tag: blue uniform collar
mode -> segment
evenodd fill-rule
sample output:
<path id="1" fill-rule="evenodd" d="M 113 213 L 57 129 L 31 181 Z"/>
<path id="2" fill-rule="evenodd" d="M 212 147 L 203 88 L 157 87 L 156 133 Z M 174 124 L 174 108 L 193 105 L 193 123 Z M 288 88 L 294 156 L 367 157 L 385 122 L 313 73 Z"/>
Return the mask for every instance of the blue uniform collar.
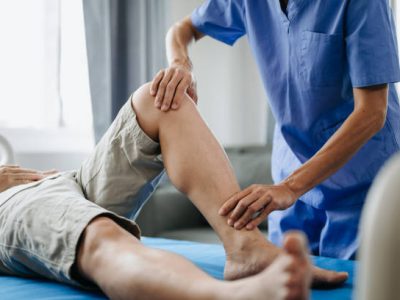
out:
<path id="1" fill-rule="evenodd" d="M 295 17 L 306 1 L 304 0 L 289 0 L 286 9 L 286 13 L 283 11 L 281 5 L 280 0 L 272 0 L 275 2 L 276 6 L 281 16 L 283 22 L 289 22 L 295 18 Z"/>

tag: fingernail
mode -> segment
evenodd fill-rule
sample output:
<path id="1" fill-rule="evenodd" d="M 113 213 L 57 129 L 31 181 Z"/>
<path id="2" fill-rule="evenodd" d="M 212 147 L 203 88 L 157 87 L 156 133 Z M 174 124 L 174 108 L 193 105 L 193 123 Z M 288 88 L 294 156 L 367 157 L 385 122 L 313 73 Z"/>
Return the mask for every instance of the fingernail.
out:
<path id="1" fill-rule="evenodd" d="M 224 212 L 221 208 L 218 212 L 219 215 L 223 215 Z"/>
<path id="2" fill-rule="evenodd" d="M 168 109 L 168 108 L 165 104 L 163 107 L 162 105 L 162 110 L 164 110 L 164 111 Z"/>
<path id="3" fill-rule="evenodd" d="M 245 227 L 249 230 L 253 229 L 252 225 L 248 225 Z"/>
<path id="4" fill-rule="evenodd" d="M 154 92 L 156 91 L 152 90 L 150 91 L 151 95 L 154 95 L 156 93 Z"/>
<path id="5" fill-rule="evenodd" d="M 173 109 L 177 109 L 178 107 L 179 106 L 175 103 L 173 103 L 172 107 Z"/>
<path id="6" fill-rule="evenodd" d="M 233 225 L 233 222 L 230 218 L 228 221 L 228 225 L 231 226 Z"/>

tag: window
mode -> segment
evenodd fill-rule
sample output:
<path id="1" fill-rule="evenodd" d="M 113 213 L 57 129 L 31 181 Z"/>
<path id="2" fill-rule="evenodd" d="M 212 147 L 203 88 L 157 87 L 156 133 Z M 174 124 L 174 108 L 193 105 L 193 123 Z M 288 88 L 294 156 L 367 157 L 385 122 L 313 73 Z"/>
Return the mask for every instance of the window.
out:
<path id="1" fill-rule="evenodd" d="M 24 130 L 35 130 L 45 134 L 46 131 L 57 131 L 83 135 L 92 141 L 92 120 L 87 63 L 82 2 L 81 0 L 0 0 L 0 37 L 1 41 L 0 56 L 0 128 Z"/>

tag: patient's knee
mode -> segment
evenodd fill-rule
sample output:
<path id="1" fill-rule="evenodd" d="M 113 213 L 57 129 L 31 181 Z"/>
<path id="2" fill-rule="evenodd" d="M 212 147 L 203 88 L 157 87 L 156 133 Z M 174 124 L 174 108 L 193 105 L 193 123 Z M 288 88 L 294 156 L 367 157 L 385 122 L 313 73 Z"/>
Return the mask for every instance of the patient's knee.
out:
<path id="1" fill-rule="evenodd" d="M 151 137 L 154 140 L 158 141 L 158 133 L 160 118 L 162 112 L 157 109 L 154 104 L 155 97 L 150 94 L 150 83 L 145 83 L 147 84 L 142 85 L 139 89 L 135 91 L 131 98 L 132 107 L 135 112 L 139 125 L 145 133 Z"/>
<path id="2" fill-rule="evenodd" d="M 132 105 L 136 113 L 142 115 L 147 118 L 165 118 L 174 114 L 178 114 L 188 109 L 189 107 L 194 108 L 196 106 L 193 100 L 186 94 L 185 94 L 182 102 L 178 110 L 161 111 L 160 109 L 156 107 L 155 102 L 155 96 L 150 95 L 151 82 L 144 84 L 133 93 L 132 98 Z"/>
<path id="3" fill-rule="evenodd" d="M 151 137 L 154 141 L 159 141 L 159 128 L 167 125 L 167 124 L 172 122 L 176 124 L 181 122 L 182 123 L 188 122 L 195 114 L 198 114 L 195 103 L 191 100 L 189 96 L 185 95 L 183 100 L 180 105 L 179 109 L 175 110 L 170 110 L 166 112 L 162 111 L 155 106 L 155 97 L 150 94 L 150 89 L 151 83 L 146 83 L 139 88 L 132 96 L 132 106 L 136 114 L 139 125 L 145 133 Z"/>
<path id="4" fill-rule="evenodd" d="M 132 94 L 131 101 L 134 110 L 135 110 L 136 114 L 154 114 L 158 111 L 157 110 L 154 105 L 155 97 L 150 94 L 150 88 L 151 84 L 149 83 L 145 83 L 140 87 Z"/>

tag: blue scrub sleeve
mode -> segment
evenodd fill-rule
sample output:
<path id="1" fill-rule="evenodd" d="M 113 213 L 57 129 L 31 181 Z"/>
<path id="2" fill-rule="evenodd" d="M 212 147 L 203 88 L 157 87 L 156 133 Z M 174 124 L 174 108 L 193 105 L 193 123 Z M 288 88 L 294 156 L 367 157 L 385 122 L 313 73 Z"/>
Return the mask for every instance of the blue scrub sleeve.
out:
<path id="1" fill-rule="evenodd" d="M 363 87 L 387 83 L 391 83 L 400 81 L 400 74 L 396 32 L 392 12 L 387 0 L 350 0 L 347 13 L 345 32 L 346 38 L 347 58 L 349 66 L 349 71 L 353 87 Z"/>
<path id="2" fill-rule="evenodd" d="M 191 18 L 193 25 L 201 32 L 229 45 L 233 45 L 237 39 L 246 34 L 244 18 L 243 1 L 237 0 L 208 0 L 192 12 Z"/>

